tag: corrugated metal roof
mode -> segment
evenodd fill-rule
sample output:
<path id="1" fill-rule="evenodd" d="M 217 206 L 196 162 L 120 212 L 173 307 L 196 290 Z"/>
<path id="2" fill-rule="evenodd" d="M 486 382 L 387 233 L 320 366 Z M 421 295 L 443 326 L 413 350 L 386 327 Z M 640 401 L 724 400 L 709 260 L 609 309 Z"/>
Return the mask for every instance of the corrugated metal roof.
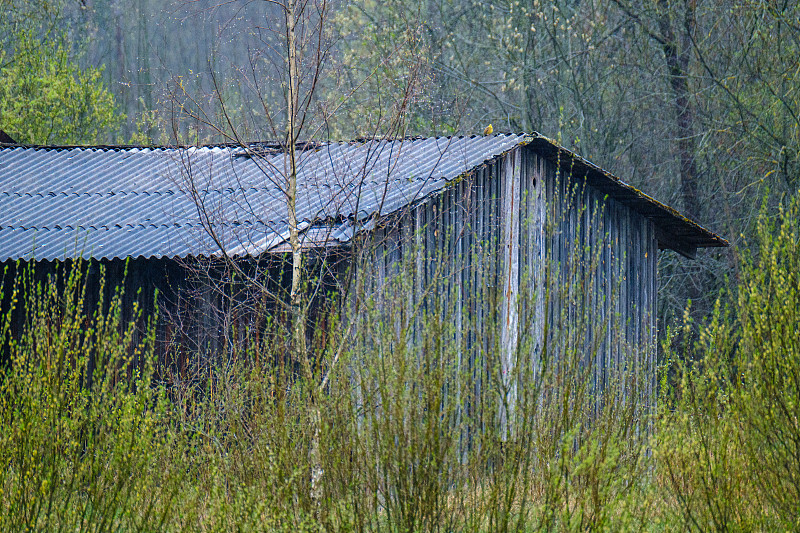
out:
<path id="1" fill-rule="evenodd" d="M 53 260 L 79 256 L 100 258 L 213 256 L 219 252 L 219 246 L 209 235 L 208 224 L 231 255 L 256 255 L 280 245 L 288 234 L 286 199 L 282 191 L 287 160 L 285 154 L 267 145 L 254 145 L 247 149 L 231 146 L 166 148 L 108 147 L 0 147 L 0 261 L 32 258 Z M 338 221 L 331 229 L 332 242 L 346 242 L 353 234 L 349 221 L 376 215 L 384 216 L 442 189 L 447 182 L 518 146 L 546 139 L 537 135 L 498 135 L 484 136 L 329 143 L 307 147 L 299 152 L 297 214 L 305 229 L 321 220 Z M 654 200 L 636 191 L 649 207 L 665 217 L 662 223 L 678 225 L 702 246 L 703 238 L 717 237 Z M 616 178 L 609 196 L 622 198 L 633 189 Z M 309 241 L 318 241 L 320 229 L 309 233 Z"/>
<path id="2" fill-rule="evenodd" d="M 288 233 L 284 177 L 288 163 L 283 153 L 256 145 L 252 150 L 227 146 L 174 148 L 28 147 L 0 147 L 0 261 L 19 258 L 60 259 L 81 255 L 95 258 L 212 256 L 220 249 L 206 230 L 210 223 L 220 241 L 232 255 L 256 255 L 281 243 Z M 297 214 L 304 228 L 319 220 L 341 220 L 340 227 L 332 227 L 331 239 L 345 241 L 353 235 L 347 220 L 389 214 L 444 187 L 446 182 L 525 141 L 522 135 L 329 143 L 299 152 Z"/>

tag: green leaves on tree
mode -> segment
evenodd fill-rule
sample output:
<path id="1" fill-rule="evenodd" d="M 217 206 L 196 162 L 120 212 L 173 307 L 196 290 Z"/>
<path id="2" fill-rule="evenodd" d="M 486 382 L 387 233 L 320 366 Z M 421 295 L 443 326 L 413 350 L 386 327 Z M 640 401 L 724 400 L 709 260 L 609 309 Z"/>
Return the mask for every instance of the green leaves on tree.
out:
<path id="1" fill-rule="evenodd" d="M 65 39 L 38 39 L 29 31 L 22 31 L 17 37 L 13 54 L 2 55 L 0 74 L 0 127 L 21 143 L 32 144 L 98 144 L 107 139 L 125 116 L 116 113 L 114 96 L 101 80 L 102 68 L 93 67 L 81 68 L 71 53 Z"/>

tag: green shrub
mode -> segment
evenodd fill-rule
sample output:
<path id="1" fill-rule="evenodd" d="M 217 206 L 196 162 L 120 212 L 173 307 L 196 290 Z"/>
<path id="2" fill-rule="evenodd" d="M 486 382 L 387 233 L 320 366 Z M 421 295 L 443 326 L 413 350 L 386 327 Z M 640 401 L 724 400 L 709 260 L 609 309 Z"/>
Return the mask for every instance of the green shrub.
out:
<path id="1" fill-rule="evenodd" d="M 684 527 L 697 530 L 796 530 L 800 525 L 800 311 L 800 200 L 796 197 L 772 219 L 763 210 L 756 225 L 757 255 L 746 255 L 742 263 L 736 295 L 728 306 L 718 303 L 709 323 L 701 328 L 698 336 L 678 350 L 666 348 L 677 377 L 672 387 L 663 387 L 662 411 L 655 441 L 657 465 L 664 484 L 667 511 L 675 514 Z"/>
<path id="2" fill-rule="evenodd" d="M 175 436 L 168 422 L 168 404 L 161 391 L 151 386 L 153 330 L 145 325 L 142 335 L 140 319 L 125 325 L 121 319 L 123 295 L 120 290 L 107 302 L 101 301 L 88 317 L 86 313 L 86 288 L 78 267 L 70 271 L 66 269 L 42 282 L 36 282 L 33 268 L 25 269 L 12 285 L 1 288 L 8 300 L 22 306 L 24 322 L 20 336 L 8 337 L 13 312 L 10 308 L 3 321 L 4 342 L 10 357 L 0 379 L 0 516 L 1 530 L 106 530 L 111 529 L 158 530 L 167 518 L 177 485 L 164 482 L 176 471 L 168 457 Z"/>
<path id="3" fill-rule="evenodd" d="M 123 320 L 123 302 L 136 300 L 116 289 L 108 300 L 92 298 L 80 265 L 42 280 L 29 268 L 2 288 L 5 302 L 15 302 L 18 314 L 5 313 L 0 330 L 9 355 L 0 383 L 0 530 L 285 531 L 444 531 L 797 530 L 800 513 L 800 340 L 796 332 L 800 315 L 800 202 L 794 201 L 772 222 L 762 214 L 757 233 L 759 254 L 744 259 L 737 292 L 698 329 L 688 322 L 680 345 L 665 345 L 666 364 L 655 414 L 647 392 L 650 377 L 640 365 L 618 371 L 599 396 L 593 388 L 594 339 L 603 339 L 597 314 L 580 296 L 581 280 L 573 280 L 572 329 L 539 336 L 524 312 L 514 365 L 515 381 L 502 380 L 497 316 L 473 317 L 447 300 L 446 279 L 434 282 L 421 305 L 408 305 L 415 280 L 399 274 L 383 285 L 356 286 L 360 308 L 326 320 L 312 340 L 313 383 L 304 381 L 292 366 L 279 320 L 260 322 L 261 332 L 231 332 L 247 342 L 227 343 L 205 381 L 173 386 L 153 360 L 155 316 Z M 311 497 L 311 449 L 317 439 L 323 471 L 321 504 Z M 520 291 L 520 309 L 533 309 L 533 291 Z M 517 384 L 512 408 L 509 383 Z M 536 359 L 529 355 L 545 339 Z"/>

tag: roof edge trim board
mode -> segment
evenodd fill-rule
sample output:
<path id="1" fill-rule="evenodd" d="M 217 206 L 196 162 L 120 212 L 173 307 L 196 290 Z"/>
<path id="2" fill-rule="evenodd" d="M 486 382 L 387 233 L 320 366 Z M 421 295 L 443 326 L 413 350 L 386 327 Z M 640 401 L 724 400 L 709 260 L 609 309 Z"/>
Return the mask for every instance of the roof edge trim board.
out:
<path id="1" fill-rule="evenodd" d="M 609 194 L 612 198 L 639 213 L 646 218 L 651 219 L 659 230 L 662 237 L 658 239 L 660 248 L 669 248 L 687 257 L 693 258 L 698 247 L 728 247 L 729 242 L 696 222 L 685 217 L 676 210 L 664 204 L 626 183 L 617 177 L 548 138 L 534 132 L 527 145 L 555 164 L 567 164 L 571 172 L 584 177 L 590 185 L 604 192 L 608 189 L 615 189 L 620 192 L 616 195 Z M 677 229 L 690 239 L 682 238 L 663 228 L 664 220 L 672 220 Z"/>

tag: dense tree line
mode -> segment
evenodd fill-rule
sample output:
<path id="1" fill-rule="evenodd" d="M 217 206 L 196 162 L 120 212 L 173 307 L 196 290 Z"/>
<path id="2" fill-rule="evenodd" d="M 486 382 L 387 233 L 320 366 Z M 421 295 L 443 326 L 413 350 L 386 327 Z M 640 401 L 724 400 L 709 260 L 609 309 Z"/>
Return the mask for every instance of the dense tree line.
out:
<path id="1" fill-rule="evenodd" d="M 399 0 L 388 3 L 348 3 L 349 50 L 389 52 L 399 36 L 413 34 L 425 49 L 430 80 L 416 110 L 422 131 L 441 130 L 479 132 L 487 122 L 501 131 L 537 130 L 556 137 L 569 147 L 731 239 L 735 249 L 752 229 L 753 216 L 766 194 L 770 203 L 797 190 L 800 96 L 796 90 L 800 37 L 800 8 L 793 2 L 656 1 L 642 4 L 623 0 L 528 2 L 432 1 L 421 4 Z M 706 311 L 726 275 L 735 273 L 731 256 L 711 253 L 691 265 L 666 255 L 661 264 L 662 282 L 667 285 L 664 314 L 676 311 L 690 297 Z"/>
<path id="2" fill-rule="evenodd" d="M 800 65 L 800 7 L 789 1 L 659 0 L 643 4 L 626 0 L 503 0 L 487 2 L 476 0 L 361 0 L 334 4 L 327 21 L 325 62 L 318 108 L 327 138 L 374 136 L 381 118 L 399 111 L 405 114 L 403 133 L 417 135 L 478 133 L 491 122 L 497 131 L 540 131 L 733 240 L 732 252 L 705 253 L 691 265 L 668 254 L 662 260 L 663 316 L 676 312 L 690 296 L 699 310 L 708 310 L 725 276 L 736 275 L 734 256 L 765 196 L 769 205 L 797 190 L 800 172 L 800 99 L 796 79 Z M 0 128 L 26 142 L 55 143 L 137 142 L 142 143 L 224 141 L 235 131 L 237 138 L 263 139 L 270 107 L 280 106 L 283 89 L 277 72 L 283 64 L 269 23 L 281 15 L 271 2 L 113 0 L 105 3 L 91 0 L 2 0 L 4 16 L 0 41 Z"/>

